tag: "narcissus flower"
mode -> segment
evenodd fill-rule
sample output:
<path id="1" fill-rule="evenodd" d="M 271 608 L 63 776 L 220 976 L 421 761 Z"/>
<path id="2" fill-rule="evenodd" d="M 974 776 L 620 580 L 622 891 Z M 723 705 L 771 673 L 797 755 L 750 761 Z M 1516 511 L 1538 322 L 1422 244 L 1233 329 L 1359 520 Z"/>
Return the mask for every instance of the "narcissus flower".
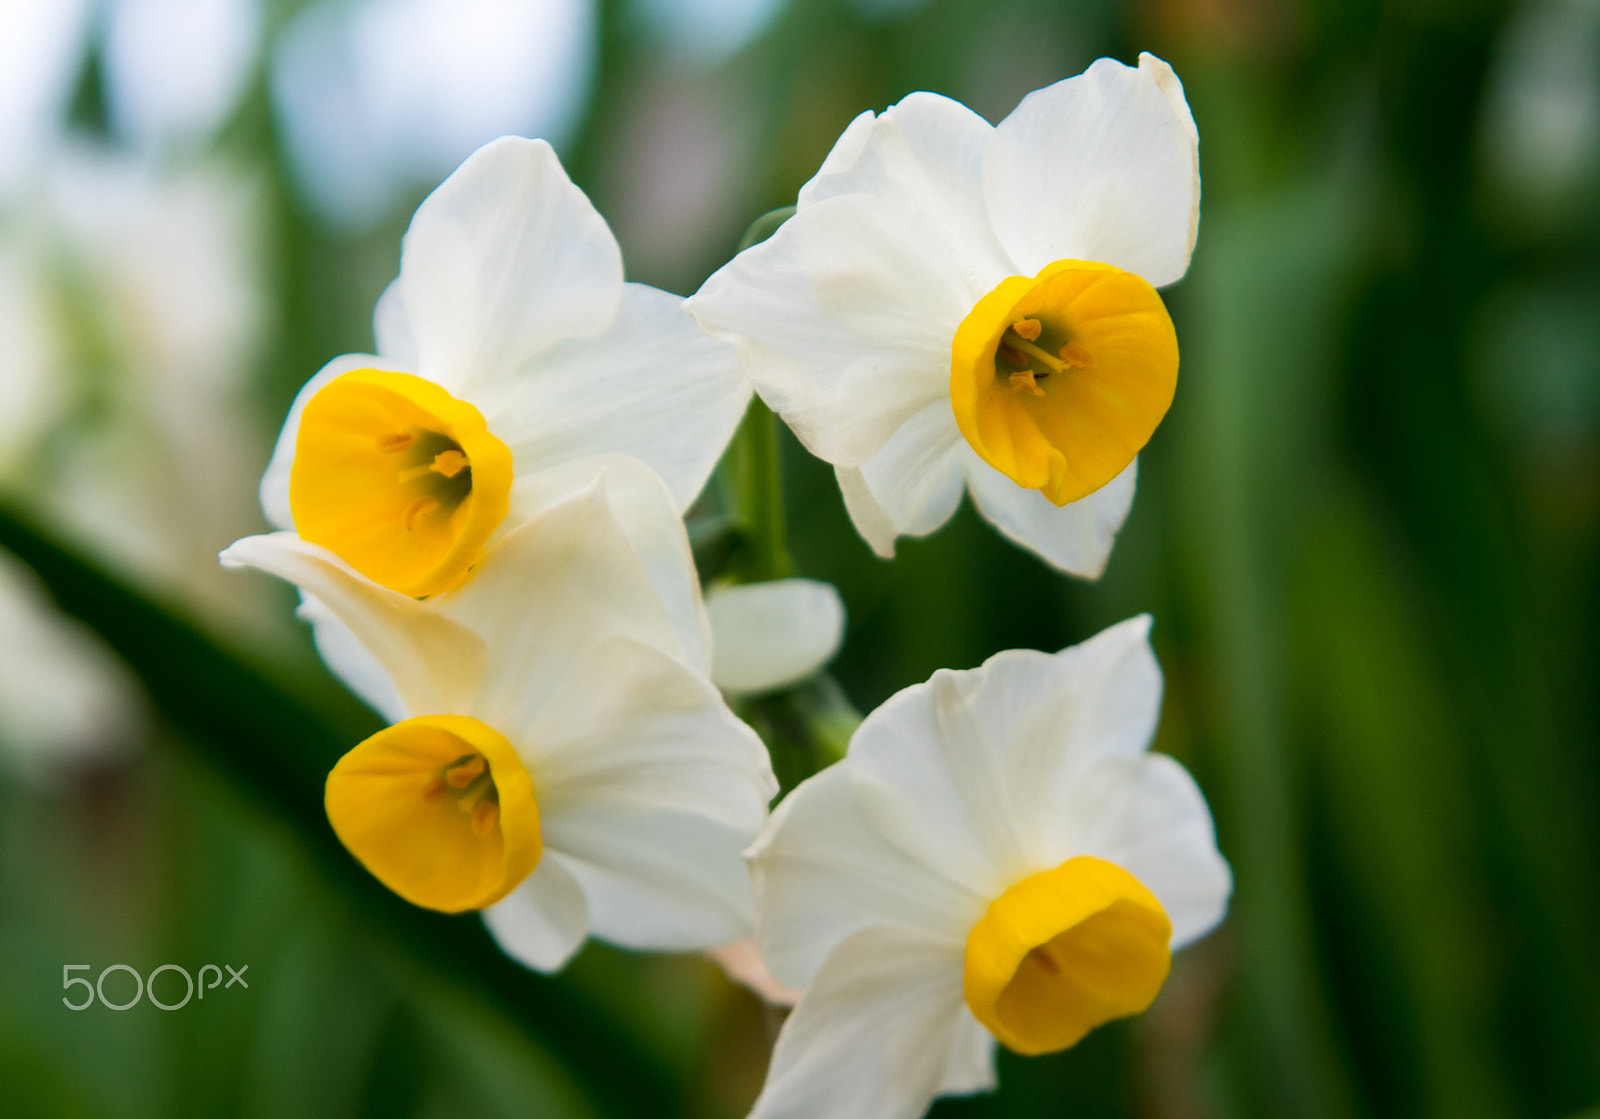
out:
<path id="1" fill-rule="evenodd" d="M 623 458 L 592 484 L 549 505 L 488 547 L 475 578 L 425 603 L 376 585 L 327 550 L 288 533 L 248 538 L 224 552 L 224 562 L 271 571 L 301 587 L 325 658 L 393 723 L 344 755 L 327 779 L 326 808 L 335 832 L 354 855 L 392 890 L 418 905 L 449 912 L 479 909 L 507 952 L 546 971 L 561 966 L 589 932 L 629 947 L 671 950 L 707 949 L 748 934 L 753 903 L 740 853 L 758 831 L 776 786 L 765 750 L 753 732 L 731 714 L 707 678 L 710 640 L 685 534 L 663 485 L 640 464 Z M 626 531 L 614 509 L 632 505 Z"/>
<path id="2" fill-rule="evenodd" d="M 921 1114 L 936 1096 L 992 1089 L 995 1040 L 1024 1055 L 1069 1048 L 1099 1023 L 1145 1010 L 1166 980 L 1171 951 L 1201 936 L 1221 919 L 1232 884 L 1204 800 L 1187 772 L 1169 757 L 1146 752 L 1158 718 L 1161 675 L 1147 642 L 1148 618 L 1135 618 L 1054 656 L 1025 650 L 999 653 L 976 671 L 946 671 L 893 697 L 863 722 L 844 761 L 803 783 L 779 806 L 751 853 L 757 896 L 757 943 L 774 980 L 805 992 L 781 1033 L 753 1119 L 828 1116 L 832 1119 L 910 1119 Z"/>
<path id="3" fill-rule="evenodd" d="M 624 284 L 620 252 L 607 226 L 543 141 L 501 138 L 476 152 L 420 206 L 405 237 L 399 277 L 381 299 L 374 318 L 379 354 L 337 357 L 306 385 L 294 403 L 261 488 L 269 521 L 335 553 L 363 575 L 413 598 L 439 593 L 461 583 L 495 535 L 509 531 L 539 507 L 525 492 L 539 472 L 601 454 L 626 453 L 643 460 L 665 480 L 681 513 L 699 492 L 744 411 L 750 395 L 730 346 L 706 337 L 683 313 L 680 298 L 640 284 Z"/>
<path id="4" fill-rule="evenodd" d="M 834 464 L 853 522 L 875 551 L 891 556 L 896 536 L 928 534 L 951 517 L 965 489 L 1000 531 L 1066 571 L 1097 576 L 1132 500 L 1136 457 L 1172 402 L 1178 362 L 1176 335 L 1156 288 L 1176 282 L 1186 270 L 1199 222 L 1198 137 L 1179 82 L 1165 63 L 1145 54 L 1136 69 L 1102 59 L 1085 73 L 1029 95 L 997 128 L 949 98 L 917 92 L 878 116 L 866 112 L 851 124 L 798 199 L 798 210 L 770 239 L 745 251 L 707 281 L 686 307 L 708 331 L 736 340 L 757 391 L 816 455 Z"/>

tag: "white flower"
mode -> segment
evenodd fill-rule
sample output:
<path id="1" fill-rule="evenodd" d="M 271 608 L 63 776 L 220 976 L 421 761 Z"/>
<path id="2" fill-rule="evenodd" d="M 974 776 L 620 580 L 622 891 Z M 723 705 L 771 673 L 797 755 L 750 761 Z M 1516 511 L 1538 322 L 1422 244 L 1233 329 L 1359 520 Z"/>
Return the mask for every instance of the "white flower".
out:
<path id="1" fill-rule="evenodd" d="M 1025 1054 L 1065 1048 L 1101 1022 L 1145 1009 L 1166 976 L 1170 951 L 1197 938 L 1222 919 L 1231 884 L 1204 800 L 1187 772 L 1171 758 L 1146 752 L 1159 715 L 1160 677 L 1141 616 L 1053 656 L 1024 650 L 999 653 L 976 671 L 944 672 L 893 697 L 863 722 L 844 761 L 805 782 L 779 806 L 750 855 L 757 882 L 757 945 L 776 982 L 806 990 L 780 1035 L 754 1119 L 826 1115 L 832 1119 L 911 1119 L 937 1096 L 992 1089 L 994 1038 Z"/>
<path id="2" fill-rule="evenodd" d="M 784 688 L 817 672 L 834 657 L 842 641 L 845 621 L 844 605 L 833 585 L 811 579 L 794 578 L 743 584 L 718 584 L 711 587 L 705 598 L 713 636 L 711 679 L 727 694 L 754 694 Z"/>
<path id="3" fill-rule="evenodd" d="M 1177 370 L 1176 338 L 1155 287 L 1174 283 L 1186 270 L 1198 223 L 1197 135 L 1179 83 L 1165 63 L 1144 54 L 1137 69 L 1101 59 L 1084 74 L 1031 94 L 996 128 L 949 98 L 917 92 L 875 118 L 870 112 L 855 119 L 798 198 L 798 211 L 770 239 L 745 251 L 707 281 L 686 307 L 709 332 L 736 340 L 755 388 L 815 455 L 833 463 L 855 527 L 880 555 L 890 556 L 897 535 L 930 533 L 951 517 L 965 489 L 1000 531 L 1066 571 L 1097 576 L 1132 500 L 1136 456 L 1170 404 Z"/>
<path id="4" fill-rule="evenodd" d="M 340 840 L 385 884 L 417 904 L 447 911 L 483 909 L 490 928 L 510 954 L 545 971 L 560 967 L 590 932 L 627 947 L 672 950 L 703 949 L 730 942 L 749 932 L 751 899 L 741 852 L 758 830 L 776 786 L 765 750 L 752 731 L 732 716 L 705 675 L 710 645 L 686 536 L 663 485 L 640 464 L 621 458 L 589 486 L 555 502 L 486 549 L 476 577 L 425 603 L 374 584 L 326 550 L 287 533 L 245 539 L 224 553 L 224 563 L 260 567 L 299 585 L 318 626 L 323 654 L 395 723 L 346 754 L 329 778 L 326 806 Z M 632 502 L 627 533 L 614 509 Z"/>
<path id="5" fill-rule="evenodd" d="M 459 584 L 490 540 L 524 521 L 549 495 L 536 475 L 602 454 L 625 453 L 643 460 L 664 479 L 680 511 L 698 494 L 744 411 L 749 394 L 730 347 L 705 337 L 683 313 L 677 296 L 623 281 L 620 252 L 608 228 L 544 142 L 507 137 L 476 152 L 420 206 L 405 237 L 400 274 L 374 312 L 379 354 L 337 357 L 306 385 L 294 403 L 261 488 L 268 520 L 332 550 L 369 578 L 418 598 Z"/>

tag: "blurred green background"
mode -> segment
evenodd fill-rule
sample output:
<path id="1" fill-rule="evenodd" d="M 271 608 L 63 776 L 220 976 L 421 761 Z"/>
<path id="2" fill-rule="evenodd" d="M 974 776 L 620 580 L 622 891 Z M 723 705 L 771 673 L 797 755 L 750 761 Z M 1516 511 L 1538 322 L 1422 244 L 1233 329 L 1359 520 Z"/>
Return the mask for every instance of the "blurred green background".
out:
<path id="1" fill-rule="evenodd" d="M 937 1104 L 935 1116 L 1575 1118 L 1600 1112 L 1600 242 L 1600 5 L 1592 0 L 1081 0 L 615 0 L 538 3 L 191 3 L 243 12 L 189 62 L 161 51 L 210 26 L 177 3 L 38 4 L 79 13 L 39 120 L 0 177 L 0 547 L 0 735 L 0 1112 L 8 1116 L 740 1116 L 759 1087 L 773 1020 L 703 959 L 637 957 L 594 944 L 552 981 L 503 961 L 472 918 L 435 918 L 393 900 L 342 854 L 318 812 L 321 775 L 374 721 L 321 670 L 282 586 L 213 567 L 217 549 L 262 525 L 252 489 L 293 392 L 331 356 L 371 348 L 370 307 L 397 268 L 400 235 L 419 198 L 502 117 L 450 106 L 436 88 L 518 98 L 618 233 L 632 278 L 688 294 L 727 257 L 751 219 L 792 199 L 849 119 L 922 88 L 947 93 L 998 121 L 1023 94 L 1109 56 L 1159 53 L 1182 77 L 1201 135 L 1203 218 L 1192 270 L 1167 296 L 1184 354 L 1177 402 L 1145 454 L 1133 512 L 1099 584 L 1061 578 L 964 511 L 944 530 L 878 562 L 850 529 L 828 468 L 785 445 L 790 545 L 801 573 L 836 583 L 851 613 L 835 676 L 862 711 L 942 666 L 969 667 L 1005 647 L 1061 648 L 1137 611 L 1151 611 L 1168 690 L 1157 746 L 1190 766 L 1211 801 L 1238 887 L 1227 924 L 1182 956 L 1154 1009 L 1049 1059 L 1002 1058 L 998 1095 Z M 248 966 L 247 981 L 173 1011 L 63 1008 L 62 965 Z M 0 26 L 0 61 L 44 57 L 23 39 L 20 3 Z M 221 73 L 188 102 L 136 77 Z M 425 66 L 432 40 L 456 42 L 456 69 Z M 105 997 L 128 999 L 133 979 L 111 974 Z"/>

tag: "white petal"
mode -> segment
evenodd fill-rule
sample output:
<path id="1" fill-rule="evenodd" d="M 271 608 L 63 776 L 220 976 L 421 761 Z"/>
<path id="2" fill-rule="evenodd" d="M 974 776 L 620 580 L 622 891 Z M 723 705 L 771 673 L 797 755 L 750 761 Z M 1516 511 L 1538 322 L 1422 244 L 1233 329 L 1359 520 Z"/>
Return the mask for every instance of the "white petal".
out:
<path id="1" fill-rule="evenodd" d="M 946 842 L 978 859 L 983 868 L 966 872 L 976 888 L 991 898 L 1025 875 L 1053 867 L 1079 851 L 1062 847 L 1072 805 L 1088 771 L 1104 758 L 1136 756 L 1145 749 L 1154 730 L 1160 703 L 1160 674 L 1146 640 L 1149 617 L 1139 617 L 1113 627 L 1085 643 L 1053 655 L 1026 650 L 1003 651 L 974 671 L 939 671 L 927 684 L 911 687 L 891 698 L 865 721 L 852 742 L 847 764 L 892 786 Z"/>
<path id="2" fill-rule="evenodd" d="M 772 1006 L 793 1007 L 802 993 L 798 989 L 787 987 L 774 980 L 762 960 L 753 937 L 745 937 L 731 943 L 710 949 L 706 954 L 723 969 L 730 979 L 744 986 Z"/>
<path id="3" fill-rule="evenodd" d="M 899 929 L 875 928 L 857 933 L 831 953 L 779 1034 L 766 1083 L 749 1119 L 918 1119 L 941 1091 L 986 1087 L 993 1082 L 992 1068 L 979 1067 L 993 1056 L 976 1052 L 961 991 L 962 958 L 960 949 L 923 939 Z"/>
<path id="4" fill-rule="evenodd" d="M 847 765 L 862 778 L 879 781 L 909 805 L 927 836 L 936 836 L 939 848 L 917 848 L 918 856 L 944 866 L 977 894 L 991 900 L 1029 869 L 1031 862 L 1026 836 L 1017 819 L 1013 774 L 1007 769 L 1006 742 L 979 721 L 971 707 L 971 696 L 983 683 L 982 670 L 963 672 L 940 670 L 926 683 L 901 690 L 868 716 L 851 741 Z"/>
<path id="5" fill-rule="evenodd" d="M 1074 791 L 1070 810 L 1060 813 L 1064 827 L 1063 849 L 1104 858 L 1128 870 L 1158 897 L 1172 922 L 1174 950 L 1199 938 L 1222 921 L 1231 891 L 1231 872 L 1217 849 L 1211 815 L 1200 790 L 1185 769 L 1169 756 L 1155 755 L 1107 760 L 1090 772 Z"/>
<path id="6" fill-rule="evenodd" d="M 781 803 L 749 854 L 758 904 L 757 940 L 763 958 L 779 983 L 805 988 L 825 956 L 846 938 L 868 926 L 892 925 L 960 947 L 990 900 L 962 883 L 962 853 L 942 841 L 903 794 L 870 775 L 857 773 L 847 764 L 839 764 L 805 781 Z"/>
<path id="7" fill-rule="evenodd" d="M 1101 574 L 1116 536 L 1129 511 L 1136 486 L 1137 459 L 1103 488 L 1076 502 L 1058 508 L 1036 490 L 1024 489 L 964 448 L 967 484 L 979 512 L 1006 536 L 1065 572 L 1094 580 Z"/>
<path id="8" fill-rule="evenodd" d="M 998 243 L 989 222 L 983 184 L 983 157 L 995 130 L 982 117 L 952 99 L 926 92 L 913 93 L 875 118 L 863 113 L 843 134 L 816 175 L 799 191 L 799 211 L 832 198 L 860 195 L 876 198 L 917 216 L 918 223 L 936 237 L 953 270 L 964 275 L 974 302 L 1015 270 Z"/>
<path id="9" fill-rule="evenodd" d="M 431 601 L 432 610 L 480 638 L 486 650 L 487 673 L 473 710 L 464 712 L 500 728 L 528 727 L 567 674 L 576 655 L 610 636 L 624 635 L 680 658 L 684 655 L 672 621 L 606 501 L 603 481 L 550 507 L 494 542 L 485 552 L 473 575 L 457 589 Z"/>
<path id="10" fill-rule="evenodd" d="M 1183 276 L 1195 241 L 1199 216 L 1198 136 L 1178 79 L 1165 63 L 1145 53 L 1136 69 L 1102 58 L 1083 74 L 1029 94 L 997 128 L 984 155 L 983 182 L 993 226 L 1021 274 L 1031 275 L 1060 258 L 1099 261 L 1136 273 L 1160 288 Z"/>
<path id="11" fill-rule="evenodd" d="M 980 298 L 1014 270 L 993 238 L 982 193 L 981 158 L 992 127 L 960 104 L 936 95 L 916 92 L 878 117 L 863 113 L 843 134 L 817 174 L 800 192 L 798 212 L 768 240 L 746 251 L 708 280 L 687 307 L 706 329 L 738 340 L 746 369 L 762 395 L 813 452 L 835 465 L 855 466 L 869 459 L 911 413 L 948 392 L 950 346 L 957 326 Z"/>
<path id="12" fill-rule="evenodd" d="M 518 477 L 513 483 L 512 506 L 507 522 L 519 523 L 601 481 L 604 499 L 666 611 L 685 662 L 702 673 L 708 671 L 711 653 L 711 635 L 688 535 L 671 495 L 660 478 L 641 461 L 626 455 L 608 455 L 572 461 Z"/>
<path id="13" fill-rule="evenodd" d="M 809 450 L 834 465 L 858 466 L 877 452 L 912 414 L 948 395 L 950 348 L 957 327 L 983 292 L 977 292 L 920 216 L 881 198 L 853 195 L 828 199 L 799 212 L 766 241 L 746 250 L 713 276 L 685 306 L 706 330 L 737 342 L 743 366 L 764 401 L 782 416 Z"/>
<path id="14" fill-rule="evenodd" d="M 220 555 L 224 567 L 256 567 L 289 581 L 317 599 L 343 623 L 387 675 L 407 715 L 465 712 L 484 677 L 485 645 L 476 635 L 424 604 L 368 581 L 331 553 L 287 532 L 241 539 Z"/>
<path id="15" fill-rule="evenodd" d="M 973 715 L 995 739 L 1007 741 L 1027 786 L 1038 784 L 1052 768 L 1071 775 L 1103 759 L 1138 756 L 1149 746 L 1159 720 L 1163 678 L 1148 640 L 1151 617 L 1143 614 L 1113 625 L 1087 640 L 1051 655 L 1028 650 L 1008 650 L 990 658 L 974 675 L 977 684 L 968 695 Z"/>
<path id="16" fill-rule="evenodd" d="M 418 373 L 477 406 L 488 417 L 504 405 L 516 388 L 513 375 L 528 359 L 562 339 L 596 334 L 611 322 L 622 292 L 622 266 L 619 248 L 602 218 L 569 178 L 546 142 L 504 136 L 476 152 L 421 204 L 405 237 L 399 278 L 418 356 Z"/>
<path id="17" fill-rule="evenodd" d="M 289 502 L 289 479 L 295 452 L 301 415 L 308 401 L 331 381 L 347 372 L 362 369 L 374 369 L 403 372 L 409 371 L 375 355 L 347 353 L 330 361 L 302 387 L 292 403 L 260 485 L 260 498 L 267 521 L 275 528 L 293 532 L 294 524 Z"/>
<path id="18" fill-rule="evenodd" d="M 866 481 L 862 469 L 855 467 L 835 467 L 835 474 L 848 515 L 859 534 L 878 557 L 888 559 L 894 558 L 897 535 L 893 521 L 889 514 L 877 501 Z"/>
<path id="19" fill-rule="evenodd" d="M 882 555 L 873 538 L 880 533 L 878 513 L 887 519 L 892 529 L 887 555 L 893 555 L 893 537 L 901 535 L 924 536 L 938 529 L 954 514 L 960 502 L 966 478 L 964 464 L 970 453 L 956 424 L 947 398 L 938 399 L 911 416 L 876 454 L 859 468 L 859 481 L 866 494 L 848 492 L 842 479 L 840 488 L 846 495 L 846 505 L 863 537 Z"/>
<path id="20" fill-rule="evenodd" d="M 385 360 L 397 363 L 403 369 L 417 369 L 417 352 L 409 318 L 406 312 L 401 281 L 397 278 L 388 285 L 375 305 L 373 319 L 374 337 L 377 351 Z"/>
<path id="21" fill-rule="evenodd" d="M 640 284 L 627 284 L 614 323 L 601 335 L 558 343 L 522 372 L 516 397 L 491 419 L 491 426 L 512 450 L 520 473 L 598 454 L 626 453 L 644 461 L 669 485 L 680 511 L 692 504 L 726 447 L 749 402 L 751 389 L 739 367 L 737 350 L 729 343 L 709 337 L 684 313 L 682 298 Z"/>
<path id="22" fill-rule="evenodd" d="M 750 728 L 733 716 L 709 682 L 658 650 L 620 636 L 601 643 L 572 658 L 571 669 L 561 680 L 560 701 L 549 703 L 529 722 L 506 730 L 528 763 L 542 810 L 552 822 L 604 812 L 624 816 L 633 811 L 666 810 L 697 814 L 744 835 L 733 848 L 736 856 L 764 823 L 767 803 L 777 791 L 766 750 Z"/>
<path id="23" fill-rule="evenodd" d="M 706 605 L 713 632 L 712 682 L 727 693 L 756 693 L 785 687 L 817 672 L 836 654 L 844 635 L 845 609 L 836 589 L 829 583 L 797 578 L 739 585 L 718 585 L 708 593 Z"/>
<path id="24" fill-rule="evenodd" d="M 562 853 L 563 860 L 583 890 L 588 903 L 593 934 L 622 946 L 642 950 L 675 951 L 704 950 L 751 933 L 753 902 L 748 873 L 739 854 L 751 836 L 698 814 L 634 805 L 603 805 L 596 803 L 551 822 L 547 842 Z"/>
<path id="25" fill-rule="evenodd" d="M 937 1093 L 942 1096 L 960 1096 L 992 1091 L 999 1087 L 995 1063 L 997 1040 L 973 1015 L 963 1001 L 957 1021 L 951 1032 L 950 1045 L 945 1067 L 945 1076 Z"/>
<path id="26" fill-rule="evenodd" d="M 584 894 L 559 857 L 547 851 L 534 871 L 505 898 L 482 912 L 486 926 L 504 951 L 527 966 L 543 972 L 553 972 L 562 968 L 581 945 L 588 933 L 589 917 Z"/>
<path id="27" fill-rule="evenodd" d="M 407 709 L 380 659 L 366 647 L 327 605 L 310 593 L 302 591 L 297 617 L 311 625 L 315 646 L 325 665 L 361 699 L 392 724 L 408 717 Z"/>
<path id="28" fill-rule="evenodd" d="M 741 854 L 764 821 L 766 803 L 778 790 L 765 749 L 751 730 L 732 715 L 708 682 L 658 650 L 618 637 L 582 654 L 560 686 L 560 701 L 551 703 L 515 739 L 533 778 L 547 850 L 559 851 L 586 895 L 593 933 L 626 946 L 662 950 L 706 949 L 749 934 L 754 900 Z"/>

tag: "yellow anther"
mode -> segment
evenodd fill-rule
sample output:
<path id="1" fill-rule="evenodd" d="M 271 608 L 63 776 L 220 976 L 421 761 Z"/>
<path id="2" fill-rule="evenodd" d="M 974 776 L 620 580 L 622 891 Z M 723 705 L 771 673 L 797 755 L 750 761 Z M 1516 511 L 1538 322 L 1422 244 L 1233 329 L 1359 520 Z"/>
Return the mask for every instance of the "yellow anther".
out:
<path id="1" fill-rule="evenodd" d="M 417 436 L 408 432 L 392 432 L 379 436 L 375 441 L 377 449 L 384 453 L 394 453 L 405 450 L 415 442 Z"/>
<path id="2" fill-rule="evenodd" d="M 1042 331 L 1042 323 L 1036 318 L 1026 318 L 1011 324 L 1010 330 L 1027 341 L 1037 341 Z"/>
<path id="3" fill-rule="evenodd" d="M 1094 356 L 1083 346 L 1079 342 L 1070 341 L 1059 348 L 1059 356 L 1067 365 L 1075 368 L 1087 370 L 1093 368 L 1095 364 Z"/>
<path id="4" fill-rule="evenodd" d="M 485 770 L 487 763 L 481 755 L 475 755 L 470 758 L 445 770 L 445 780 L 452 787 L 459 789 L 465 788 L 480 776 Z"/>
<path id="5" fill-rule="evenodd" d="M 494 829 L 498 821 L 499 815 L 498 803 L 486 799 L 479 802 L 473 812 L 471 822 L 471 826 L 474 832 L 481 837 L 488 836 Z"/>
<path id="6" fill-rule="evenodd" d="M 1009 382 L 1012 388 L 1022 390 L 1039 397 L 1045 396 L 1045 391 L 1037 384 L 1035 371 L 1030 368 L 1010 372 L 1009 377 Z"/>
<path id="7" fill-rule="evenodd" d="M 440 502 L 431 497 L 424 496 L 416 499 L 405 509 L 402 519 L 404 528 L 408 531 L 414 531 L 418 520 L 433 513 L 440 508 Z"/>
<path id="8" fill-rule="evenodd" d="M 467 458 L 461 451 L 452 448 L 439 453 L 434 459 L 429 468 L 433 472 L 437 473 L 447 478 L 453 478 L 470 465 Z"/>

